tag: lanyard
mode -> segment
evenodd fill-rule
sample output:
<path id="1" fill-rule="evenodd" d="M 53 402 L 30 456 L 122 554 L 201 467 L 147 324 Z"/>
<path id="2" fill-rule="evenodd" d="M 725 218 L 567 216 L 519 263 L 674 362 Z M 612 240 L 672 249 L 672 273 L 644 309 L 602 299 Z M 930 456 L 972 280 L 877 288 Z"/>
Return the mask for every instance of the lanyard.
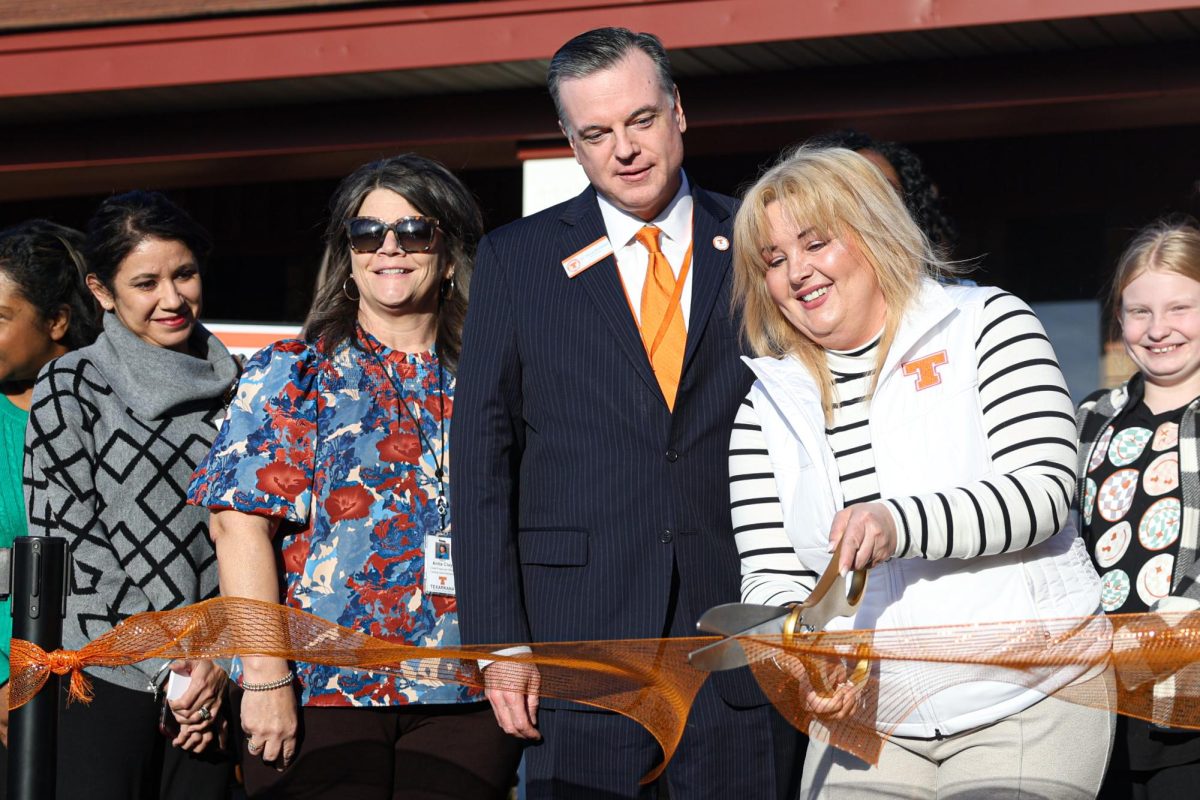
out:
<path id="1" fill-rule="evenodd" d="M 694 240 L 687 248 L 682 266 L 678 275 L 668 309 L 659 327 L 653 342 L 647 350 L 651 360 L 665 336 L 672 317 L 675 313 L 682 314 L 681 299 L 684 285 L 691 265 Z M 666 255 L 662 254 L 665 260 Z"/>
<path id="2" fill-rule="evenodd" d="M 427 449 L 436 460 L 435 476 L 437 483 L 436 505 L 440 521 L 440 533 L 445 534 L 448 508 L 445 496 L 445 474 L 444 467 L 446 451 L 444 367 L 438 356 L 438 384 L 440 404 L 440 439 L 441 449 L 436 451 L 423 431 L 419 420 L 410 408 L 404 397 L 401 387 L 379 354 L 377 345 L 367 336 L 360 324 L 358 328 L 363 335 L 363 339 L 376 362 L 393 387 L 396 396 L 397 404 L 414 424 L 418 437 L 423 449 Z"/>

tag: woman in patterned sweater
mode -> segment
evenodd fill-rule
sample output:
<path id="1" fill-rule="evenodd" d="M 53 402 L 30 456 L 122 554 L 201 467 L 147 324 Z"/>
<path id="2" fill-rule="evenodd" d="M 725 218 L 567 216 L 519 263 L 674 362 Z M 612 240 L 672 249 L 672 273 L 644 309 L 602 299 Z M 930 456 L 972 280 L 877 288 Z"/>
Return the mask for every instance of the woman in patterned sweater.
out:
<path id="1" fill-rule="evenodd" d="M 1102 580 L 1101 604 L 1106 612 L 1195 611 L 1200 605 L 1200 453 L 1197 446 L 1196 411 L 1200 404 L 1200 229 L 1193 224 L 1157 223 L 1139 232 L 1120 259 L 1112 285 L 1111 302 L 1126 350 L 1139 371 L 1121 386 L 1090 395 L 1077 411 L 1080 436 L 1078 502 L 1086 540 Z M 1137 718 L 1120 718 L 1112 763 L 1101 797 L 1152 800 L 1190 796 L 1200 784 L 1200 733 L 1163 727 Z"/>
<path id="2" fill-rule="evenodd" d="M 453 579 L 448 444 L 454 406 L 455 375 L 471 268 L 482 225 L 478 208 L 464 185 L 441 164 L 408 154 L 365 165 L 346 178 L 334 194 L 325 238 L 330 260 L 305 326 L 305 339 L 279 342 L 251 357 L 220 435 L 189 489 L 191 501 L 211 509 L 223 594 L 284 603 L 371 635 L 428 648 L 460 644 Z M 245 780 L 249 796 L 347 798 L 437 797 L 485 800 L 505 797 L 515 771 L 519 745 L 499 728 L 480 690 L 454 682 L 454 664 L 431 662 L 395 675 L 269 658 L 243 658 L 241 720 L 246 736 Z"/>
<path id="3" fill-rule="evenodd" d="M 221 343 L 198 323 L 201 306 L 201 265 L 210 248 L 206 234 L 181 210 L 158 193 L 132 192 L 105 200 L 87 225 L 87 284 L 104 309 L 103 330 L 95 343 L 59 358 L 43 370 L 34 389 L 26 445 L 25 487 L 30 534 L 67 537 L 74 562 L 63 635 L 65 648 L 78 649 L 132 614 L 176 608 L 213 596 L 217 589 L 216 565 L 205 512 L 185 505 L 184 487 L 211 443 L 238 366 Z M 60 713 L 57 786 L 61 798 L 220 798 L 227 797 L 233 762 L 221 753 L 226 717 L 222 712 L 226 674 L 206 659 L 173 662 L 169 670 L 191 680 L 164 719 L 170 736 L 160 735 L 160 659 L 124 669 L 89 668 L 96 696 L 90 705 L 69 704 Z"/>
<path id="4" fill-rule="evenodd" d="M 841 570 L 871 569 L 866 591 L 855 618 L 834 620 L 829 629 L 910 627 L 1089 615 L 1098 611 L 1098 581 L 1068 516 L 1076 460 L 1070 400 L 1050 344 L 1027 305 L 999 289 L 939 285 L 932 279 L 940 263 L 883 174 L 863 156 L 844 149 L 801 148 L 764 175 L 748 193 L 735 221 L 735 295 L 744 307 L 745 334 L 759 358 L 748 361 L 757 378 L 735 422 L 730 455 L 732 514 L 742 564 L 744 601 L 779 605 L 803 601 L 832 558 Z M 855 713 L 888 737 L 875 770 L 813 738 L 804 765 L 803 796 L 1005 796 L 1020 789 L 1058 798 L 1092 798 L 1104 772 L 1113 724 L 1112 714 L 1045 699 L 1048 692 L 1090 675 L 1088 668 L 1045 668 L 1032 675 L 965 676 L 948 665 L 921 668 L 886 661 L 877 667 L 878 705 L 859 711 L 860 691 L 848 682 L 826 697 L 810 692 L 802 699 L 813 713 L 838 718 Z"/>

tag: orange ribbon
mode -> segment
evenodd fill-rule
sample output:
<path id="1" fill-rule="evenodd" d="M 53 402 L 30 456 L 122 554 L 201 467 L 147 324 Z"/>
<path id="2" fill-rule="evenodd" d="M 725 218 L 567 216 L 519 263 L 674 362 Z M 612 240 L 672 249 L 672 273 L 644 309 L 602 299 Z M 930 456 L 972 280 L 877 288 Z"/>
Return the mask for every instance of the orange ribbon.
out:
<path id="1" fill-rule="evenodd" d="M 10 709 L 19 707 L 43 688 L 50 674 L 64 675 L 70 673 L 69 700 L 89 703 L 93 696 L 91 684 L 83 672 L 84 667 L 89 664 L 83 651 L 56 650 L 48 653 L 36 644 L 23 640 L 13 639 L 11 643 L 10 660 L 11 679 L 10 698 Z"/>
<path id="2" fill-rule="evenodd" d="M 753 637 L 740 640 L 751 669 L 767 697 L 797 727 L 872 764 L 895 724 L 935 693 L 971 681 L 1005 682 L 1090 707 L 1111 710 L 1174 727 L 1200 729 L 1200 612 L 1135 614 L 923 628 L 834 632 L 790 637 Z M 258 655 L 483 687 L 477 658 L 535 664 L 541 676 L 540 694 L 618 712 L 642 724 L 661 744 L 665 761 L 644 780 L 657 778 L 680 741 L 691 704 L 707 676 L 688 665 L 687 654 L 715 637 L 538 643 L 533 654 L 498 656 L 490 654 L 504 645 L 431 649 L 380 640 L 282 605 L 238 598 L 220 598 L 166 612 L 152 612 L 132 616 L 78 651 L 46 651 L 24 640 L 12 640 L 10 708 L 20 707 L 40 690 L 51 673 L 70 676 L 70 698 L 87 702 L 92 692 L 82 671 L 88 667 L 121 667 L 150 658 L 219 658 Z M 815 689 L 809 671 L 847 675 L 867 663 L 869 677 L 861 681 L 855 709 L 844 719 L 835 721 L 811 715 L 803 700 Z M 520 690 L 525 684 L 506 686 L 496 670 L 489 676 L 490 688 Z M 1080 678 L 1061 688 L 1062 674 Z"/>

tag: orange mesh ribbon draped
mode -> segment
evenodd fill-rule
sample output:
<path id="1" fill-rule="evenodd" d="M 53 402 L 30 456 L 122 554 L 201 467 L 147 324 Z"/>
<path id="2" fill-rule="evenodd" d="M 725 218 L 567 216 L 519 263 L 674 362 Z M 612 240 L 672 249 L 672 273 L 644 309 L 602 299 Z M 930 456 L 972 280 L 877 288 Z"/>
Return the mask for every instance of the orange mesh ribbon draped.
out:
<path id="1" fill-rule="evenodd" d="M 801 636 L 785 644 L 780 637 L 755 637 L 741 640 L 752 670 L 769 699 L 796 727 L 874 764 L 882 742 L 917 705 L 941 690 L 969 681 L 985 680 L 1051 694 L 1059 700 L 1111 710 L 1174 727 L 1200 729 L 1200 612 L 1120 615 L 926 628 L 852 631 Z M 483 685 L 475 658 L 534 663 L 541 673 L 541 694 L 619 712 L 643 725 L 662 745 L 665 761 L 646 780 L 657 777 L 679 743 L 692 701 L 707 675 L 689 666 L 686 655 L 714 638 L 601 641 L 537 644 L 531 656 L 486 656 L 499 646 L 441 649 L 421 648 L 380 640 L 281 605 L 238 598 L 219 598 L 176 610 L 135 615 L 76 652 L 47 653 L 26 641 L 12 640 L 10 708 L 22 706 L 42 687 L 50 673 L 71 674 L 71 696 L 86 701 L 89 689 L 81 669 L 90 666 L 121 667 L 149 658 L 221 658 L 253 654 L 410 676 L 420 675 L 472 686 Z M 819 718 L 807 712 L 803 699 L 813 687 L 809 676 L 820 670 L 826 682 L 842 680 L 856 670 L 864 675 L 854 711 L 842 721 Z"/>

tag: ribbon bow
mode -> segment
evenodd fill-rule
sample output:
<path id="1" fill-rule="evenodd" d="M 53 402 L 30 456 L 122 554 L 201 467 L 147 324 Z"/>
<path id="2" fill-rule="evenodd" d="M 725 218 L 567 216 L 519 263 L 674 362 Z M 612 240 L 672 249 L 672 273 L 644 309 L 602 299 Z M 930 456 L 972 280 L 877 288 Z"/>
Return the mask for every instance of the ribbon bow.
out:
<path id="1" fill-rule="evenodd" d="M 88 663 L 88 650 L 91 644 L 79 651 L 58 649 L 48 653 L 38 645 L 24 640 L 14 639 L 11 643 L 10 663 L 13 684 L 9 698 L 10 708 L 16 708 L 24 704 L 42 689 L 50 674 L 65 675 L 70 673 L 69 700 L 90 703 L 93 697 L 92 684 L 82 670 Z"/>

